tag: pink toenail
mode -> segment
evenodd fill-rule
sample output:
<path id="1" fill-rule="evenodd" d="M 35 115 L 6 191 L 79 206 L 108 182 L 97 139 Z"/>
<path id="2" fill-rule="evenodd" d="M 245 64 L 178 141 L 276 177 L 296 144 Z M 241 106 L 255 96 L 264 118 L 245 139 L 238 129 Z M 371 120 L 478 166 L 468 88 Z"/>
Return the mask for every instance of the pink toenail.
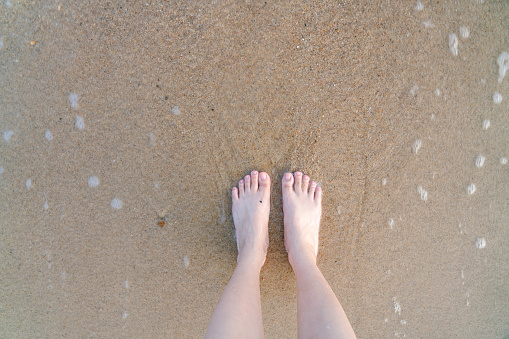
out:
<path id="1" fill-rule="evenodd" d="M 262 180 L 266 180 L 267 175 L 265 174 L 267 173 L 264 172 L 260 173 L 260 179 Z"/>

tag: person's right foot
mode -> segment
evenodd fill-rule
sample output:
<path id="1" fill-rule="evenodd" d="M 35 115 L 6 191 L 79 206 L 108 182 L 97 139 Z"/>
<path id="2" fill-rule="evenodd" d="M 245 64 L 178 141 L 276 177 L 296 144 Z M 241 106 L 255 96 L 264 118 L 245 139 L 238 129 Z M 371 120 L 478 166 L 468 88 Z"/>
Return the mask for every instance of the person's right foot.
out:
<path id="1" fill-rule="evenodd" d="M 322 193 L 321 188 L 317 186 L 316 182 L 310 181 L 310 177 L 299 172 L 293 173 L 285 173 L 282 182 L 283 208 L 284 216 L 284 234 L 285 246 L 288 253 L 290 263 L 294 269 L 299 265 L 311 262 L 316 264 L 316 258 L 318 250 L 319 227 L 321 212 L 321 197 Z"/>

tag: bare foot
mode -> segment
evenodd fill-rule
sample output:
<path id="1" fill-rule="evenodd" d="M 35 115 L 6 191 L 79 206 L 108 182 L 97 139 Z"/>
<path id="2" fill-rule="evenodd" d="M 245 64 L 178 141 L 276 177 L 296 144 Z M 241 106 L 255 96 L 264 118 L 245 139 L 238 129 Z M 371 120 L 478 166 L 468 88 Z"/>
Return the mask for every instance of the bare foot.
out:
<path id="1" fill-rule="evenodd" d="M 284 234 L 285 246 L 288 253 L 290 263 L 294 269 L 300 264 L 311 263 L 316 264 L 316 258 L 318 250 L 319 228 L 321 212 L 321 197 L 322 193 L 321 188 L 316 186 L 316 182 L 310 181 L 310 177 L 299 172 L 294 173 L 285 173 L 282 182 L 283 205 L 284 217 Z"/>
<path id="2" fill-rule="evenodd" d="M 268 225 L 270 205 L 270 178 L 267 173 L 263 172 L 252 171 L 250 175 L 245 176 L 244 180 L 239 181 L 238 188 L 233 186 L 232 193 L 232 211 L 236 232 L 238 252 L 238 256 L 237 261 L 240 263 L 246 261 L 257 266 L 262 267 L 265 261 L 269 241 L 268 232 Z"/>

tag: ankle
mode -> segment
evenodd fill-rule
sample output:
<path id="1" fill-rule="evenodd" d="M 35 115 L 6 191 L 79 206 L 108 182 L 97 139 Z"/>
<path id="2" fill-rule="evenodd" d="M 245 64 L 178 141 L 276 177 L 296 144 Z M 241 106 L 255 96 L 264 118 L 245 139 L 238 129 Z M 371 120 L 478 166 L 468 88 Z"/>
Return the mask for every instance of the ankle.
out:
<path id="1" fill-rule="evenodd" d="M 299 251 L 298 253 L 294 253 L 290 252 L 288 255 L 289 261 L 295 273 L 297 274 L 297 270 L 298 271 L 306 270 L 313 267 L 316 267 L 316 256 L 310 251 Z"/>

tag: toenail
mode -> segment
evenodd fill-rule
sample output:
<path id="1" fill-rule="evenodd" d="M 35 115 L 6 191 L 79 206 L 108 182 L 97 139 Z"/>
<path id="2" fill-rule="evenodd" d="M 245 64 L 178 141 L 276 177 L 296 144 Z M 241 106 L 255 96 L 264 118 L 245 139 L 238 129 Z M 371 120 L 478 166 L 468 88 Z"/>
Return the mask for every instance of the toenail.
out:
<path id="1" fill-rule="evenodd" d="M 266 180 L 267 176 L 268 175 L 264 172 L 260 173 L 260 179 L 262 180 Z"/>
<path id="2" fill-rule="evenodd" d="M 300 172 L 295 172 L 295 175 L 299 176 L 303 174 Z"/>
<path id="3" fill-rule="evenodd" d="M 290 180 L 291 178 L 291 173 L 286 173 L 285 175 L 285 179 Z"/>
<path id="4" fill-rule="evenodd" d="M 252 175 L 256 175 L 259 173 L 256 171 L 252 171 L 251 175 L 252 173 Z"/>

